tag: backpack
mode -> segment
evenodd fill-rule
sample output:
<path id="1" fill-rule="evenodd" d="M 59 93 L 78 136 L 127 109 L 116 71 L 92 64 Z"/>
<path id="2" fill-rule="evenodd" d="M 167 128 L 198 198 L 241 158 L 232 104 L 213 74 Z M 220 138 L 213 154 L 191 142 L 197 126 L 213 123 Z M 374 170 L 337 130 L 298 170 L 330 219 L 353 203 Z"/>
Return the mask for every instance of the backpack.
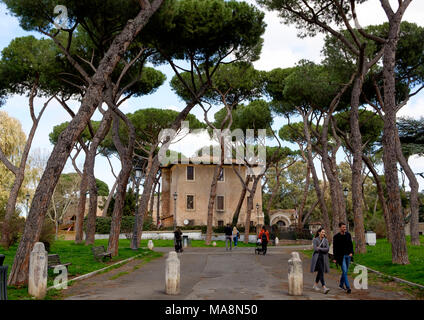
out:
<path id="1" fill-rule="evenodd" d="M 267 241 L 267 237 L 265 232 L 262 233 L 261 241 L 262 239 L 262 243 L 266 243 Z"/>

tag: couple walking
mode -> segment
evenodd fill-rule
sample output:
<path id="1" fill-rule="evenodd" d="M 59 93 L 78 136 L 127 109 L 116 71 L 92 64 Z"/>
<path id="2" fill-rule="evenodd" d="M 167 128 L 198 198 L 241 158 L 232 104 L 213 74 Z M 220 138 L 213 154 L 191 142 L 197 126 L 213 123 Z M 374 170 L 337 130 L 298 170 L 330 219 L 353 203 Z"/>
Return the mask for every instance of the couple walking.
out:
<path id="1" fill-rule="evenodd" d="M 353 247 L 351 235 L 347 232 L 345 223 L 339 223 L 340 232 L 333 237 L 333 252 L 334 258 L 333 262 L 341 266 L 342 272 L 339 284 L 339 288 L 351 294 L 351 290 L 347 275 L 348 270 L 353 254 Z M 314 252 L 312 257 L 311 266 L 311 272 L 317 272 L 317 274 L 313 288 L 314 290 L 319 291 L 318 285 L 320 281 L 324 292 L 326 294 L 331 290 L 326 287 L 324 277 L 324 273 L 328 273 L 330 268 L 328 255 L 329 247 L 329 243 L 326 238 L 324 229 L 320 228 L 317 232 L 316 236 L 313 241 L 313 248 Z"/>
<path id="2" fill-rule="evenodd" d="M 230 224 L 227 224 L 224 231 L 225 231 L 225 237 L 226 249 L 228 252 L 228 242 L 229 244 L 229 250 L 232 250 L 232 241 L 234 241 L 234 246 L 236 249 L 238 242 L 239 236 L 239 232 L 235 225 L 232 230 Z"/>

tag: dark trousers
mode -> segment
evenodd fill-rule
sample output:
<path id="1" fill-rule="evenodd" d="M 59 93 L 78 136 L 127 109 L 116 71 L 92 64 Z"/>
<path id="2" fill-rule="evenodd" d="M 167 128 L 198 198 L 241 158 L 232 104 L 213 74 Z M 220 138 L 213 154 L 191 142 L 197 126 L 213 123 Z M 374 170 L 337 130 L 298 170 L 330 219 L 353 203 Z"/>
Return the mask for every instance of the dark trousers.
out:
<path id="1" fill-rule="evenodd" d="M 317 275 L 316 278 L 315 283 L 317 283 L 321 282 L 322 286 L 325 286 L 324 273 L 324 263 L 322 255 L 319 255 L 318 259 L 316 264 L 315 271 L 317 271 Z"/>
<path id="2" fill-rule="evenodd" d="M 267 241 L 262 241 L 262 248 L 263 254 L 266 254 L 267 250 Z"/>
<path id="3" fill-rule="evenodd" d="M 181 252 L 182 250 L 182 240 L 180 239 L 176 239 L 175 242 L 175 251 L 177 252 Z"/>

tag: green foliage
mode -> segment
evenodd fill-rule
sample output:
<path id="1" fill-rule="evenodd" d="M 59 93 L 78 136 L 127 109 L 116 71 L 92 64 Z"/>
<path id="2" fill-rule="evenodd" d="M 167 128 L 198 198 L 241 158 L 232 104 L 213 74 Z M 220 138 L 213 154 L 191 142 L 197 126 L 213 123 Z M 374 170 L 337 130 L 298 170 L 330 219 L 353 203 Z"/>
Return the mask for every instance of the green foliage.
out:
<path id="1" fill-rule="evenodd" d="M 424 117 L 417 119 L 403 117 L 398 119 L 397 124 L 399 136 L 401 142 L 404 155 L 408 158 L 413 155 L 424 156 Z"/>
<path id="2" fill-rule="evenodd" d="M 365 230 L 369 230 L 375 232 L 378 239 L 385 238 L 386 236 L 386 230 L 385 221 L 383 216 L 382 211 L 378 211 L 370 218 L 365 220 Z"/>
<path id="3" fill-rule="evenodd" d="M 109 194 L 109 188 L 107 184 L 103 181 L 99 179 L 96 178 L 96 182 L 97 192 L 98 196 L 102 196 L 107 197 Z"/>
<path id="4" fill-rule="evenodd" d="M 255 70 L 252 64 L 247 62 L 236 62 L 229 64 L 221 64 L 211 78 L 212 86 L 202 98 L 212 104 L 223 105 L 223 95 L 225 92 L 225 103 L 236 108 L 239 103 L 245 100 L 251 100 L 262 96 L 265 82 L 266 72 Z M 186 103 L 192 99 L 192 94 L 180 80 L 178 76 L 174 76 L 171 82 L 171 87 Z M 207 76 L 204 71 L 201 75 L 202 81 L 196 75 L 193 80 L 191 72 L 185 72 L 180 75 L 189 86 L 190 90 L 194 92 L 201 86 L 201 83 L 207 80 Z"/>
<path id="5" fill-rule="evenodd" d="M 9 227 L 10 237 L 9 245 L 7 246 L 12 246 L 17 243 L 18 243 L 22 234 L 24 230 L 25 224 L 25 218 L 19 216 L 20 212 L 16 211 L 14 215 L 12 217 L 10 221 Z M 0 202 L 0 236 L 1 234 L 1 223 L 4 219 L 5 215 L 5 205 L 3 206 Z"/>
<path id="6" fill-rule="evenodd" d="M 317 33 L 324 32 L 321 28 L 314 23 L 318 21 L 332 26 L 334 25 L 340 27 L 344 25 L 343 20 L 338 11 L 338 8 L 333 3 L 326 0 L 256 0 L 260 5 L 271 11 L 277 11 L 279 16 L 285 24 L 293 24 L 298 30 L 298 36 L 302 37 L 311 36 L 315 36 Z M 350 2 L 340 2 L 343 7 L 343 11 L 349 21 L 352 17 L 350 10 Z M 368 0 L 353 0 L 357 4 L 365 2 Z M 306 18 L 310 21 L 305 21 Z"/>
<path id="7" fill-rule="evenodd" d="M 380 143 L 383 127 L 383 121 L 378 115 L 371 111 L 365 110 L 360 110 L 359 118 L 359 122 L 360 130 L 362 138 L 363 145 L 365 145 L 364 152 L 371 154 L 375 152 Z M 339 129 L 349 135 L 350 135 L 350 121 L 349 112 L 340 112 L 334 116 L 336 122 Z"/>
<path id="8" fill-rule="evenodd" d="M 131 187 L 126 193 L 125 195 L 123 212 L 123 216 L 134 216 L 136 208 L 136 194 L 132 191 Z M 113 213 L 115 203 L 116 193 L 112 198 L 110 204 L 108 208 L 107 214 L 110 218 L 111 217 Z"/>
<path id="9" fill-rule="evenodd" d="M 2 58 L 0 62 L 0 89 L 4 90 L 7 94 L 20 94 L 29 93 L 35 84 L 37 85 L 37 91 L 38 95 L 51 95 L 59 93 L 62 95 L 73 94 L 77 93 L 76 89 L 71 86 L 64 83 L 58 76 L 60 72 L 64 72 L 63 67 L 62 57 L 60 57 L 60 53 L 53 41 L 44 39 L 37 39 L 32 36 L 14 38 L 9 45 L 2 50 Z"/>
<path id="10" fill-rule="evenodd" d="M 48 219 L 44 219 L 44 220 L 40 235 L 39 242 L 43 242 L 47 251 L 50 252 L 50 249 L 53 244 L 55 240 L 55 226 L 53 222 Z"/>
<path id="11" fill-rule="evenodd" d="M 224 57 L 231 51 L 238 58 L 244 58 L 252 61 L 258 59 L 262 43 L 261 36 L 265 32 L 264 14 L 255 7 L 244 2 L 217 0 L 165 0 L 161 7 L 150 20 L 146 27 L 141 31 L 140 38 L 161 52 L 152 57 L 153 63 L 159 63 L 168 59 L 187 60 L 192 57 L 200 64 L 204 62 L 213 63 Z"/>

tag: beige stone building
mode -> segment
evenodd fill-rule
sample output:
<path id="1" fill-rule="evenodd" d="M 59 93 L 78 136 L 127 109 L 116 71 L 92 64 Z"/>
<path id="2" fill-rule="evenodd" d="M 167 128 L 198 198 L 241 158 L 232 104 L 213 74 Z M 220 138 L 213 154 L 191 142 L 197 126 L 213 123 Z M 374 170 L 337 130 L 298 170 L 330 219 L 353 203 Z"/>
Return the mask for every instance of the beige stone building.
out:
<path id="1" fill-rule="evenodd" d="M 162 172 L 162 186 L 160 215 L 161 221 L 164 226 L 172 226 L 174 222 L 174 202 L 176 203 L 177 226 L 190 225 L 207 225 L 207 215 L 211 184 L 215 167 L 214 164 L 191 164 L 172 164 L 161 168 Z M 217 196 L 215 202 L 213 220 L 213 226 L 222 226 L 232 222 L 233 215 L 237 206 L 242 190 L 242 185 L 240 180 L 231 165 L 224 165 L 217 186 Z M 261 185 L 259 182 L 257 188 L 253 201 L 253 207 L 250 220 L 250 225 L 263 224 L 264 220 L 262 210 L 262 198 Z M 245 221 L 247 212 L 247 197 L 249 194 L 247 191 L 239 216 L 238 225 L 245 225 Z M 237 165 L 237 169 L 242 177 L 246 177 L 246 167 Z M 174 195 L 175 191 L 178 198 L 174 201 Z M 155 213 L 152 218 L 156 220 Z"/>

